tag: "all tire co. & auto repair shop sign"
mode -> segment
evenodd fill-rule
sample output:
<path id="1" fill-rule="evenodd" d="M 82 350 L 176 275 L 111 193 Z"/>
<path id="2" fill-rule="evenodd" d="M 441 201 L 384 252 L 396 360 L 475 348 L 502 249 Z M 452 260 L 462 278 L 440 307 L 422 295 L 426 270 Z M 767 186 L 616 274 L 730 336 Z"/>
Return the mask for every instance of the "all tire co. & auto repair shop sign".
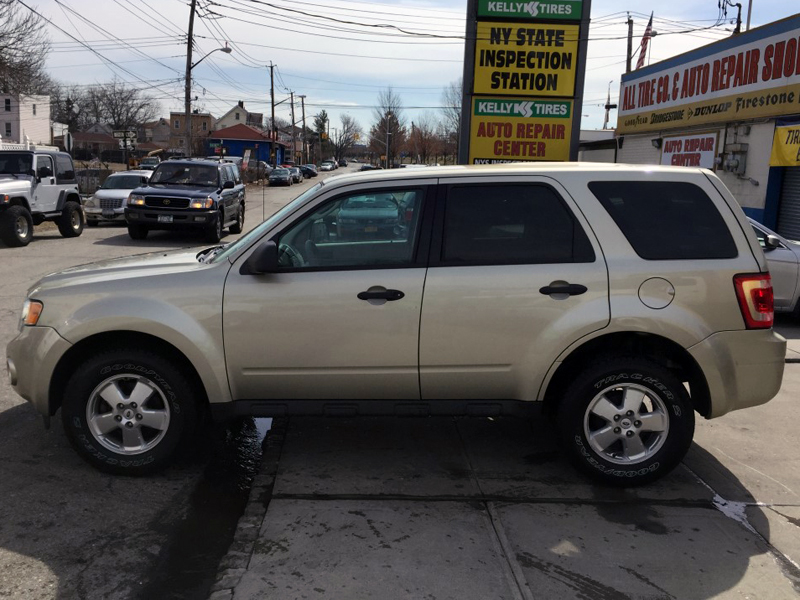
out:
<path id="1" fill-rule="evenodd" d="M 465 62 L 462 131 L 459 158 L 462 163 L 476 164 L 544 160 L 564 161 L 576 158 L 580 117 L 574 106 L 579 106 L 583 88 L 586 36 L 590 0 L 560 0 L 525 2 L 482 0 L 468 0 L 467 14 L 468 20 Z"/>
<path id="2" fill-rule="evenodd" d="M 617 133 L 635 133 L 793 114 L 800 112 L 800 14 L 749 31 L 622 76 L 618 117 Z"/>

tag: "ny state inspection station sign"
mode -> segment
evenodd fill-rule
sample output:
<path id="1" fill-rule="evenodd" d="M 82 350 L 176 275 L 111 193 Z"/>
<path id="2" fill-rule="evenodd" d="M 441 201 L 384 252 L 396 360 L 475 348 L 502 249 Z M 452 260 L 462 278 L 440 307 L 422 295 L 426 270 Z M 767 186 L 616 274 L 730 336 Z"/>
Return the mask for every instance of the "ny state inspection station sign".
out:
<path id="1" fill-rule="evenodd" d="M 572 115 L 572 101 L 531 100 L 523 98 L 491 97 L 474 97 L 472 101 L 469 164 L 487 164 L 526 161 L 565 161 L 569 159 Z"/>

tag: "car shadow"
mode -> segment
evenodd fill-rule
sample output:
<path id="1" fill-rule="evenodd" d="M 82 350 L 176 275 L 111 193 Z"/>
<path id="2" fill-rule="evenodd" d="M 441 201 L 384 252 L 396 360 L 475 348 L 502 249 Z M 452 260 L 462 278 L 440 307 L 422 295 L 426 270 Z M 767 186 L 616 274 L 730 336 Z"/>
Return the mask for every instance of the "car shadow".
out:
<path id="1" fill-rule="evenodd" d="M 205 241 L 201 233 L 193 232 L 151 231 L 144 240 L 133 240 L 127 233 L 127 232 L 109 236 L 93 242 L 96 245 L 123 247 L 162 248 L 168 247 L 179 248 L 186 248 L 195 247 L 200 248 L 212 245 Z M 221 243 L 225 243 L 225 237 L 224 236 Z"/>
<path id="2" fill-rule="evenodd" d="M 306 417 L 290 419 L 274 489 L 276 499 L 288 501 L 340 501 L 342 506 L 377 520 L 370 512 L 388 501 L 411 504 L 410 512 L 421 515 L 444 502 L 462 502 L 467 511 L 481 506 L 495 528 L 502 528 L 512 563 L 516 560 L 530 590 L 546 590 L 545 598 L 713 598 L 737 587 L 758 557 L 769 554 L 769 522 L 759 506 L 749 507 L 747 524 L 727 517 L 714 504 L 714 493 L 683 464 L 661 480 L 645 487 L 622 489 L 595 484 L 576 472 L 559 448 L 549 421 L 505 418 L 443 418 L 409 419 L 363 417 L 338 419 Z M 709 453 L 694 444 L 692 455 L 733 480 L 737 479 Z M 319 533 L 321 553 L 349 542 L 324 527 Z M 395 566 L 402 569 L 402 551 Z M 312 564 L 319 557 L 304 556 Z M 764 562 L 773 565 L 770 555 Z"/>
<path id="3" fill-rule="evenodd" d="M 169 468 L 155 475 L 139 478 L 104 475 L 82 461 L 68 443 L 57 414 L 49 431 L 43 430 L 41 417 L 26 402 L 0 412 L 0 454 L 0 589 L 0 597 L 109 598 L 156 598 L 148 584 L 164 570 L 160 567 L 191 561 L 194 577 L 170 598 L 205 598 L 215 576 L 217 565 L 227 549 L 247 497 L 250 460 L 255 428 L 209 427 L 201 444 L 195 444 Z M 188 536 L 187 523 L 192 523 L 194 548 L 175 542 Z"/>

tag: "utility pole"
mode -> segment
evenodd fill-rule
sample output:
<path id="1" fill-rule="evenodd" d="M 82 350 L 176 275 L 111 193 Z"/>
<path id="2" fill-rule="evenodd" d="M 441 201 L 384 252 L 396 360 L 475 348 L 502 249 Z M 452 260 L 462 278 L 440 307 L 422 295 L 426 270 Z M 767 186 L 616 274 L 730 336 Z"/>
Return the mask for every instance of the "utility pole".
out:
<path id="1" fill-rule="evenodd" d="M 277 168 L 277 130 L 275 120 L 275 108 L 274 85 L 274 65 L 271 61 L 269 66 L 270 70 L 270 79 L 271 87 L 270 91 L 271 95 L 271 118 L 272 140 L 272 163 L 273 168 Z"/>
<path id="2" fill-rule="evenodd" d="M 748 3 L 748 9 L 746 25 L 746 31 L 749 31 L 751 22 L 752 4 L 753 0 L 749 0 Z"/>
<path id="3" fill-rule="evenodd" d="M 305 114 L 304 101 L 307 95 L 299 95 L 301 102 L 302 124 L 302 159 L 304 164 L 307 164 L 309 162 L 308 158 L 306 138 L 306 119 Z"/>
<path id="4" fill-rule="evenodd" d="M 290 92 L 291 112 L 291 118 L 292 150 L 292 154 L 291 159 L 293 164 L 295 163 L 296 155 L 296 143 L 295 114 L 294 95 L 294 91 Z"/>
<path id="5" fill-rule="evenodd" d="M 192 50 L 193 48 L 193 28 L 196 5 L 196 0 L 191 0 L 187 42 L 187 52 L 185 78 L 185 127 L 186 149 L 186 156 L 190 157 L 192 153 L 191 148 L 191 89 Z"/>
<path id="6" fill-rule="evenodd" d="M 627 22 L 628 28 L 627 44 L 626 73 L 631 73 L 632 54 L 633 34 L 633 21 L 629 13 Z"/>

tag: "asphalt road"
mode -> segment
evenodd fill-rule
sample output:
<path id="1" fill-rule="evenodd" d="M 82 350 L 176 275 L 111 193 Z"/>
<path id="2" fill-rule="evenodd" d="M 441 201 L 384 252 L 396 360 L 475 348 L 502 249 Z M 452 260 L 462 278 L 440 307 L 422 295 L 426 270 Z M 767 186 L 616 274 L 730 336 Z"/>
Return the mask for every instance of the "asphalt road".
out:
<path id="1" fill-rule="evenodd" d="M 226 551 L 245 501 L 262 433 L 245 423 L 231 429 L 206 431 L 207 443 L 199 443 L 166 472 L 146 479 L 114 477 L 99 473 L 80 460 L 67 442 L 57 414 L 49 431 L 44 430 L 41 418 L 9 386 L 5 371 L 5 347 L 16 334 L 21 307 L 28 288 L 45 274 L 72 266 L 109 258 L 170 249 L 206 246 L 200 235 L 153 231 L 145 241 L 131 241 L 124 226 L 107 224 L 85 229 L 81 237 L 64 240 L 50 223 L 36 228 L 32 242 L 25 248 L 0 248 L 0 458 L 0 598 L 40 599 L 59 598 L 157 598 L 169 588 L 171 597 L 203 597 L 201 590 L 212 583 L 220 556 Z M 320 179 L 284 188 L 248 187 L 245 231 L 250 229 Z M 187 571 L 186 578 L 168 585 L 171 574 Z M 229 235 L 222 241 L 231 241 L 239 236 Z M 320 178 L 343 172 L 339 170 Z"/>

